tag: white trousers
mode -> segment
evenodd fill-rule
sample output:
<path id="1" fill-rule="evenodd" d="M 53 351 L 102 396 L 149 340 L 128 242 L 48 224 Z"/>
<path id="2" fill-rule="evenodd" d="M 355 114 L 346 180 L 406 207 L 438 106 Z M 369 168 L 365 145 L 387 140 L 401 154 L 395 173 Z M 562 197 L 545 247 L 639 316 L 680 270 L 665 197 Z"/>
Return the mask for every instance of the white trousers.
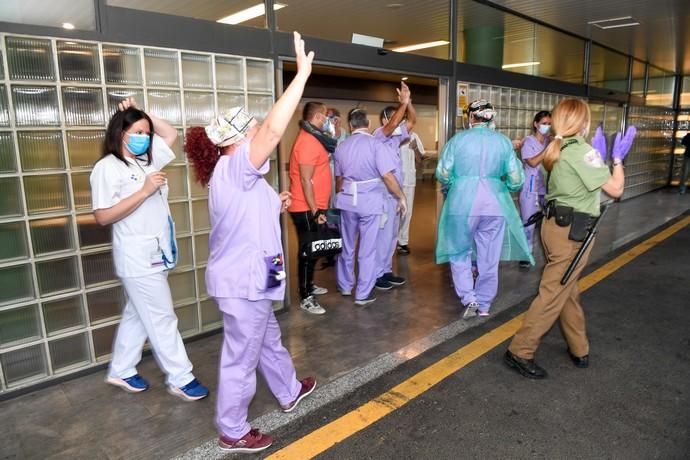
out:
<path id="1" fill-rule="evenodd" d="M 409 231 L 413 208 L 415 191 L 416 186 L 404 186 L 403 191 L 406 198 L 407 204 L 407 212 L 403 217 L 401 225 L 398 236 L 398 245 L 407 245 L 409 241 Z"/>
<path id="2" fill-rule="evenodd" d="M 178 319 L 174 312 L 171 294 L 167 279 L 167 271 L 141 277 L 121 278 L 128 300 L 123 311 L 121 320 L 114 343 L 109 372 L 109 377 L 129 378 L 137 373 L 136 366 L 140 362 L 145 341 L 148 338 L 157 362 L 166 375 L 166 384 L 180 388 L 193 381 L 192 365 L 187 356 L 182 339 L 177 327 Z"/>

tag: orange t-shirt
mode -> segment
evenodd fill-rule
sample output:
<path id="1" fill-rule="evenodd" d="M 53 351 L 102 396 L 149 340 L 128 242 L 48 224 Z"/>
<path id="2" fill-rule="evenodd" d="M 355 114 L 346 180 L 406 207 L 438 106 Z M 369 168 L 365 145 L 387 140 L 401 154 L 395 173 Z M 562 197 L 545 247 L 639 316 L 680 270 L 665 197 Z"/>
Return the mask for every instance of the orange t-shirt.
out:
<path id="1" fill-rule="evenodd" d="M 289 172 L 290 180 L 290 191 L 292 195 L 292 202 L 287 211 L 294 212 L 302 212 L 310 210 L 305 198 L 300 176 L 300 170 L 299 165 L 314 165 L 314 172 L 311 180 L 315 202 L 318 209 L 328 209 L 332 185 L 331 172 L 328 153 L 316 137 L 301 129 L 293 146 L 290 158 Z"/>

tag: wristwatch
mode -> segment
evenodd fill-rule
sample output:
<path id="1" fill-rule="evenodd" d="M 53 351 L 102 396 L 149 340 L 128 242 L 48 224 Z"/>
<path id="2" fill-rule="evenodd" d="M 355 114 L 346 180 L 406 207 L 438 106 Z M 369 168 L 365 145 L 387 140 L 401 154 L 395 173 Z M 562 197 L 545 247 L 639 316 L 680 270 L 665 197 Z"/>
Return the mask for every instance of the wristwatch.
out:
<path id="1" fill-rule="evenodd" d="M 623 167 L 624 167 L 623 162 L 622 160 L 618 159 L 617 159 L 612 162 L 613 166 L 617 166 L 619 165 Z"/>

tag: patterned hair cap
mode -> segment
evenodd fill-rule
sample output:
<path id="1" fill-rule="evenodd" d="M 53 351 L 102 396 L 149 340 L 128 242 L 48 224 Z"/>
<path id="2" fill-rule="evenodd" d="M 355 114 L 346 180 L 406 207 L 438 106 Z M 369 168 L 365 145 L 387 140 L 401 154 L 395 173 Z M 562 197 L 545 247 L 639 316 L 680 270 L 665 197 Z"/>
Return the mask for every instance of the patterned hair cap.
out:
<path id="1" fill-rule="evenodd" d="M 491 103 L 484 99 L 480 99 L 472 102 L 468 107 L 468 113 L 473 115 L 475 118 L 479 118 L 484 120 L 489 121 L 493 120 L 496 115 L 496 112 L 493 107 Z"/>
<path id="2" fill-rule="evenodd" d="M 248 130 L 256 124 L 256 120 L 240 106 L 231 108 L 231 109 L 215 117 L 205 129 L 207 135 L 212 142 L 217 146 L 222 147 L 234 144 L 244 139 Z"/>

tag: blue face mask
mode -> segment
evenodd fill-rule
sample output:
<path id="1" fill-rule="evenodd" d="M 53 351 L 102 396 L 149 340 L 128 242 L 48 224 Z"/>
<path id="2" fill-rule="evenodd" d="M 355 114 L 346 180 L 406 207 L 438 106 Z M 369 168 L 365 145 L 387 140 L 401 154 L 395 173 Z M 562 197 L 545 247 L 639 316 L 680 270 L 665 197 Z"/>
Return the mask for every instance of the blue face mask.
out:
<path id="1" fill-rule="evenodd" d="M 146 134 L 128 134 L 128 141 L 126 144 L 126 148 L 133 154 L 138 156 L 141 155 L 146 154 L 150 145 L 150 135 Z"/>
<path id="2" fill-rule="evenodd" d="M 539 131 L 542 135 L 546 135 L 550 132 L 551 126 L 552 125 L 543 124 L 539 124 Z"/>

